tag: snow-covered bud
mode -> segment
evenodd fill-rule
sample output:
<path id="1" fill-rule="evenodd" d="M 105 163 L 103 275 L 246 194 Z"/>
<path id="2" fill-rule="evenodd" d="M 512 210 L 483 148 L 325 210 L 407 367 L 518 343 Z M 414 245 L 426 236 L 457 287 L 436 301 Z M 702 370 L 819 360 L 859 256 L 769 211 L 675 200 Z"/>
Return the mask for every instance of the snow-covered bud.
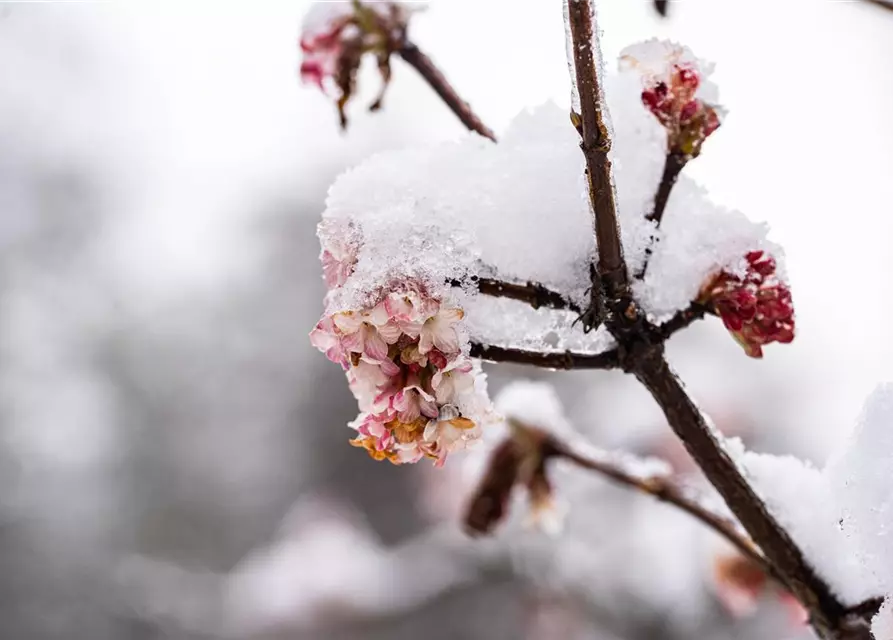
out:
<path id="1" fill-rule="evenodd" d="M 697 157 L 700 153 L 702 144 L 721 124 L 721 111 L 704 94 L 715 93 L 714 88 L 704 82 L 710 69 L 695 57 L 689 49 L 666 41 L 652 40 L 626 48 L 621 55 L 621 68 L 638 71 L 642 79 L 643 89 L 641 96 L 643 103 L 667 131 L 667 152 L 689 159 Z"/>
<path id="2" fill-rule="evenodd" d="M 721 318 L 725 326 L 741 345 L 749 357 L 762 358 L 762 346 L 773 342 L 790 343 L 795 337 L 794 309 L 790 289 L 777 278 L 775 260 L 763 251 L 752 251 L 745 256 L 746 265 L 743 277 L 724 271 L 714 276 L 702 287 L 698 302 L 711 307 Z"/>
<path id="3" fill-rule="evenodd" d="M 506 518 L 513 487 L 522 487 L 526 490 L 530 511 L 528 521 L 549 533 L 557 533 L 561 527 L 564 513 L 557 501 L 548 474 L 547 462 L 560 453 L 556 436 L 566 436 L 573 431 L 565 417 L 559 400 L 553 388 L 549 384 L 519 380 L 502 391 L 497 402 L 498 410 L 503 413 L 510 428 L 509 434 L 492 452 L 483 477 L 469 503 L 464 520 L 466 530 L 472 535 L 488 534 Z"/>
<path id="4" fill-rule="evenodd" d="M 359 434 L 350 444 L 364 449 L 376 460 L 388 460 L 395 464 L 416 462 L 426 456 L 442 466 L 449 453 L 472 445 L 481 435 L 480 420 L 490 408 L 484 390 L 478 382 L 480 372 L 464 353 L 458 326 L 464 315 L 463 311 L 427 296 L 421 289 L 408 286 L 403 290 L 390 292 L 377 304 L 368 309 L 339 311 L 325 315 L 310 334 L 311 343 L 346 370 L 350 388 L 357 399 L 361 413 L 351 425 Z"/>
<path id="5" fill-rule="evenodd" d="M 314 3 L 305 18 L 302 28 L 300 46 L 303 56 L 300 71 L 302 81 L 314 84 L 328 94 L 332 85 L 338 90 L 336 102 L 342 127 L 346 127 L 347 121 L 344 108 L 354 92 L 357 72 L 363 56 L 368 53 L 375 55 L 383 82 L 382 90 L 369 109 L 374 110 L 379 108 L 390 77 L 390 56 L 403 46 L 410 17 L 418 7 L 401 2 L 364 2 L 354 0 L 350 2 Z"/>
<path id="6" fill-rule="evenodd" d="M 471 535 L 482 535 L 491 533 L 508 515 L 509 501 L 515 486 L 524 487 L 527 492 L 530 509 L 529 521 L 548 531 L 553 531 L 561 527 L 551 484 L 547 476 L 546 462 L 555 452 L 552 437 L 542 429 L 510 421 L 512 435 L 495 448 L 488 463 L 484 476 L 469 503 L 464 520 L 467 532 Z"/>

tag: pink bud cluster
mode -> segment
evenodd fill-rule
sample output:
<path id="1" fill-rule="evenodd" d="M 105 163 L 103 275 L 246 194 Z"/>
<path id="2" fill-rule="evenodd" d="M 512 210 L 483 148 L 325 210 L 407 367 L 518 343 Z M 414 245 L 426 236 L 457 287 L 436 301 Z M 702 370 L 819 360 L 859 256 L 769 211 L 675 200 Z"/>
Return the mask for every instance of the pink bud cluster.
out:
<path id="1" fill-rule="evenodd" d="M 342 126 L 346 126 L 347 121 L 344 109 L 355 89 L 356 77 L 363 55 L 370 53 L 375 55 L 383 80 L 383 88 L 371 108 L 376 109 L 380 106 L 383 95 L 390 78 L 390 56 L 402 46 L 412 9 L 400 2 L 362 2 L 355 0 L 351 2 L 315 3 L 306 16 L 300 40 L 300 46 L 303 56 L 300 71 L 302 81 L 316 85 L 327 94 L 327 85 L 332 84 L 340 91 L 336 102 Z"/>
<path id="2" fill-rule="evenodd" d="M 790 289 L 776 278 L 776 260 L 762 251 L 752 251 L 745 256 L 747 265 L 745 275 L 741 277 L 724 271 L 711 278 L 701 291 L 698 302 L 711 306 L 721 318 L 725 326 L 751 357 L 762 358 L 762 346 L 773 342 L 790 343 L 795 336 L 794 310 Z"/>
<path id="3" fill-rule="evenodd" d="M 623 63 L 641 71 L 644 86 L 641 95 L 642 102 L 667 131 L 668 152 L 681 156 L 687 160 L 698 156 L 704 141 L 720 126 L 720 110 L 698 95 L 704 80 L 704 75 L 699 62 L 686 48 L 666 42 L 651 41 L 629 48 L 621 58 Z"/>
<path id="4" fill-rule="evenodd" d="M 660 80 L 646 87 L 641 94 L 643 104 L 651 111 L 668 132 L 668 151 L 692 158 L 699 156 L 703 142 L 720 126 L 720 117 L 716 109 L 695 96 L 701 80 L 699 72 L 693 67 L 674 63 L 670 71 L 668 80 Z"/>
<path id="5" fill-rule="evenodd" d="M 374 307 L 360 311 L 339 311 L 323 317 L 310 335 L 311 343 L 346 370 L 351 390 L 357 399 L 361 413 L 351 425 L 359 434 L 351 443 L 364 449 L 376 460 L 386 459 L 395 464 L 414 463 L 427 456 L 441 466 L 450 452 L 463 448 L 480 438 L 480 425 L 470 418 L 478 401 L 472 362 L 462 351 L 458 326 L 464 315 L 461 309 L 449 306 L 425 294 L 419 287 L 390 292 Z"/>

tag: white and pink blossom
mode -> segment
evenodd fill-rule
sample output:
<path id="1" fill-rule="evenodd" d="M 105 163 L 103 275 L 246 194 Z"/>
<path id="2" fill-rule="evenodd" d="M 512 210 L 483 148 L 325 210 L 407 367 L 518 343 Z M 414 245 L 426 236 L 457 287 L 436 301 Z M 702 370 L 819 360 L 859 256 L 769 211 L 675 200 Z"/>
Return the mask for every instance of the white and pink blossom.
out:
<path id="1" fill-rule="evenodd" d="M 481 419 L 489 414 L 489 404 L 483 384 L 476 384 L 481 375 L 463 349 L 463 331 L 458 328 L 465 312 L 427 294 L 419 284 L 407 283 L 402 290 L 389 292 L 367 309 L 334 311 L 324 316 L 311 334 L 311 342 L 331 359 L 345 367 L 350 387 L 357 400 L 361 413 L 351 425 L 359 434 L 350 443 L 364 449 L 376 460 L 388 460 L 395 464 L 412 463 L 424 458 L 433 459 L 439 467 L 451 452 L 466 448 L 478 440 L 481 434 Z"/>
<path id="2" fill-rule="evenodd" d="M 390 77 L 390 56 L 403 46 L 410 17 L 419 6 L 395 1 L 362 2 L 358 1 L 314 3 L 304 20 L 300 40 L 302 56 L 300 75 L 304 82 L 315 85 L 328 95 L 332 88 L 337 88 L 336 102 L 342 126 L 347 124 L 344 108 L 355 90 L 356 76 L 364 54 L 375 55 L 382 76 L 383 87 L 373 106 L 379 107 Z"/>
<path id="3" fill-rule="evenodd" d="M 464 312 L 460 309 L 441 309 L 425 321 L 421 328 L 419 344 L 420 353 L 427 353 L 435 348 L 446 355 L 458 352 L 459 348 L 459 340 L 456 330 L 456 326 L 464 316 Z"/>

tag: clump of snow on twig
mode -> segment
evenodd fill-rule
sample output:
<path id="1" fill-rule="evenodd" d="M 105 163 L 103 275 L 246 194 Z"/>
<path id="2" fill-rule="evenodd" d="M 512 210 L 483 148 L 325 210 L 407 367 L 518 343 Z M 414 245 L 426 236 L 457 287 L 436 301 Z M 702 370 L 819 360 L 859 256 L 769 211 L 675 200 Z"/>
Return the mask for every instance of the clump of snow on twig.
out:
<path id="1" fill-rule="evenodd" d="M 464 295 L 475 297 L 472 275 L 485 275 L 515 281 L 536 281 L 562 292 L 582 308 L 588 303 L 589 266 L 596 252 L 579 138 L 565 110 L 551 103 L 518 114 L 497 145 L 472 134 L 454 142 L 378 154 L 339 177 L 330 190 L 320 231 L 324 247 L 329 240 L 329 229 L 351 228 L 359 244 L 355 270 L 329 302 L 330 310 L 360 308 L 374 302 L 374 293 L 397 278 L 422 282 L 433 296 L 446 297 L 454 280 L 464 284 Z M 752 249 L 767 249 L 779 260 L 781 252 L 766 240 L 767 228 L 712 202 L 701 187 L 683 177 L 672 194 L 645 281 L 636 284 L 637 299 L 653 317 L 662 318 L 689 305 L 706 279 L 721 268 L 735 274 L 743 269 L 743 256 Z M 605 96 L 614 115 L 613 158 L 623 245 L 631 273 L 641 268 L 655 228 L 645 217 L 650 211 L 666 153 L 666 132 L 641 102 L 641 83 L 638 74 L 628 71 L 606 77 Z M 501 335 L 487 325 L 487 335 L 507 343 L 524 338 L 535 344 L 534 332 L 517 331 L 513 321 L 518 317 L 522 327 L 528 322 L 519 307 L 503 318 Z M 559 326 L 553 333 L 563 336 L 579 332 L 579 327 Z M 468 314 L 469 331 L 475 336 L 475 314 Z M 454 291 L 463 308 L 470 306 Z"/>
<path id="2" fill-rule="evenodd" d="M 890 540 L 893 529 L 893 485 L 890 480 L 893 463 L 893 384 L 880 385 L 867 400 L 859 421 L 845 448 L 820 470 L 792 456 L 776 456 L 746 452 L 739 446 L 732 447 L 732 451 L 768 504 L 773 513 L 803 548 L 808 558 L 846 603 L 854 605 L 893 591 L 893 545 Z"/>

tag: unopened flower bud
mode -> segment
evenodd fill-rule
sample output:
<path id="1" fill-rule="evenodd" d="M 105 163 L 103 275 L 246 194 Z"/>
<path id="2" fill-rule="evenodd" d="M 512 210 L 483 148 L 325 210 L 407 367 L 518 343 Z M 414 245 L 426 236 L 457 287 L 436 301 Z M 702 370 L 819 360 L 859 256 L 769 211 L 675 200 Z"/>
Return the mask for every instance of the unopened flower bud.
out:
<path id="1" fill-rule="evenodd" d="M 790 343 L 795 335 L 794 309 L 790 289 L 776 277 L 776 261 L 763 251 L 752 251 L 746 255 L 746 271 L 743 277 L 723 271 L 710 278 L 702 288 L 698 302 L 712 307 L 722 320 L 726 328 L 741 345 L 749 357 L 762 358 L 762 346 L 773 342 Z"/>
<path id="2" fill-rule="evenodd" d="M 390 56 L 403 46 L 410 17 L 417 8 L 402 2 L 393 1 L 377 2 L 364 2 L 354 0 L 350 2 L 315 2 L 304 20 L 300 42 L 303 58 L 300 69 L 301 80 L 314 84 L 328 94 L 331 84 L 337 89 L 336 103 L 342 127 L 347 125 L 345 106 L 354 92 L 357 72 L 365 54 L 375 55 L 383 83 L 382 89 L 369 109 L 378 110 L 390 79 Z"/>

